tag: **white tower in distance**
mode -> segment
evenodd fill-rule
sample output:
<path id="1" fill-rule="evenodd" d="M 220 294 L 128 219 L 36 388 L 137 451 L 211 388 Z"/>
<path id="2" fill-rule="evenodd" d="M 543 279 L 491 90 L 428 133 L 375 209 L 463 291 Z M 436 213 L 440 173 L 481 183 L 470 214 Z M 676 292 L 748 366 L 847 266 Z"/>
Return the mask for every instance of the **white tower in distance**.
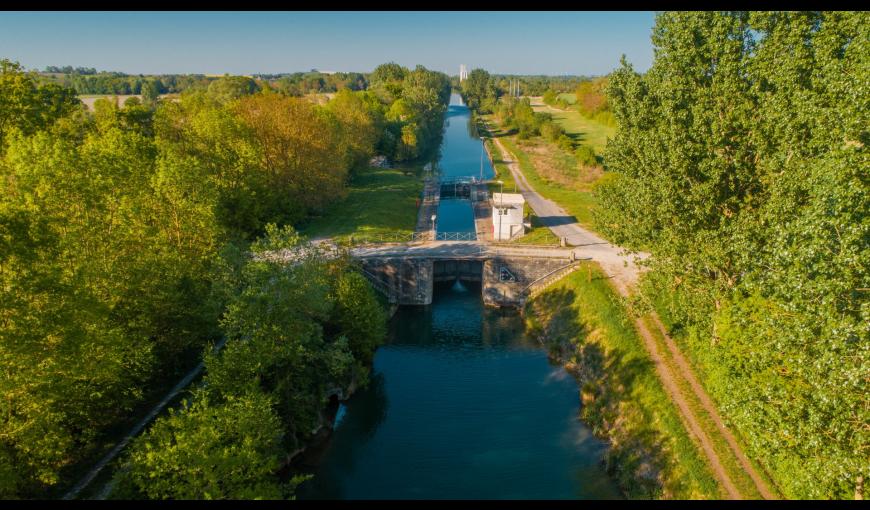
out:
<path id="1" fill-rule="evenodd" d="M 461 64 L 460 67 L 459 79 L 460 81 L 461 82 L 467 79 L 468 75 L 467 69 L 465 64 Z"/>

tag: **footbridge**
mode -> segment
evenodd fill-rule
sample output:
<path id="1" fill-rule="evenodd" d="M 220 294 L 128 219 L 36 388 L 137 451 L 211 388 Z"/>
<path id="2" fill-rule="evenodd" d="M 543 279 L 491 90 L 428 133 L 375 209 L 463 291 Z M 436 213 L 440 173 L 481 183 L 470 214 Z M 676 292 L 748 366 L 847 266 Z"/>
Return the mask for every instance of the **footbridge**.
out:
<path id="1" fill-rule="evenodd" d="M 429 305 L 432 301 L 434 282 L 455 280 L 480 282 L 483 301 L 485 305 L 520 307 L 540 289 L 579 268 L 581 260 L 571 248 L 504 246 L 478 242 L 448 241 L 434 241 L 421 244 L 399 244 L 350 248 L 350 255 L 358 261 L 361 270 L 377 290 L 386 296 L 391 303 L 403 305 Z"/>

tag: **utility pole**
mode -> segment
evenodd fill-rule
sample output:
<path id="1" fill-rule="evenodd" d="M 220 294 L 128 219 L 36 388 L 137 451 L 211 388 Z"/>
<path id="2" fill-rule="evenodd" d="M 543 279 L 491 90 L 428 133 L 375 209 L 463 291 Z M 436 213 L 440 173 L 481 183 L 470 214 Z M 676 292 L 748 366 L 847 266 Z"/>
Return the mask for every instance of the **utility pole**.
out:
<path id="1" fill-rule="evenodd" d="M 503 207 L 503 181 L 499 180 L 498 182 L 500 185 L 500 195 L 499 218 L 499 226 L 498 239 L 500 242 L 502 235 L 502 217 L 504 212 Z"/>
<path id="2" fill-rule="evenodd" d="M 436 236 L 435 225 L 436 216 L 434 213 L 431 217 L 432 227 L 432 233 L 433 231 L 432 240 L 435 241 L 437 236 L 437 234 Z"/>
<path id="3" fill-rule="evenodd" d="M 480 164 L 480 181 L 483 181 L 482 170 L 483 172 L 483 158 L 484 142 L 484 138 L 480 136 L 481 143 Z"/>

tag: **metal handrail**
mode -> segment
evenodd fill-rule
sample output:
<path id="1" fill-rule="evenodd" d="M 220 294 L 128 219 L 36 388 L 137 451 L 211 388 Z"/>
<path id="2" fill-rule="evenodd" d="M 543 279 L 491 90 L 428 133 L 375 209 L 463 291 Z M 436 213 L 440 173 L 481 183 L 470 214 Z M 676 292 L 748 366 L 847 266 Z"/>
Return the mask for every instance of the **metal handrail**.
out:
<path id="1" fill-rule="evenodd" d="M 587 259 L 581 259 L 564 266 L 558 268 L 544 275 L 530 283 L 519 293 L 524 297 L 534 297 L 536 290 L 544 288 L 552 282 L 580 268 L 582 260 L 591 260 L 591 258 Z"/>
<path id="2" fill-rule="evenodd" d="M 437 232 L 435 238 L 436 240 L 457 241 L 473 241 L 477 240 L 476 233 L 474 232 Z"/>

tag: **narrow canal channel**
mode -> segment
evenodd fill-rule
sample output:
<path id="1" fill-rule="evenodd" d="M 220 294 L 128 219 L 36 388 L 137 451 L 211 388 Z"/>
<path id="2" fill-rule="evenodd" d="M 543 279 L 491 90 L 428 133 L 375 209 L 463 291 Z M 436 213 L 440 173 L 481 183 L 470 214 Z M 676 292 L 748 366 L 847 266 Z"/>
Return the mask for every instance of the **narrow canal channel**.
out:
<path id="1" fill-rule="evenodd" d="M 580 403 L 576 381 L 560 367 L 550 363 L 542 347 L 524 334 L 523 319 L 515 312 L 483 308 L 479 283 L 457 282 L 437 283 L 431 307 L 401 307 L 391 321 L 387 343 L 376 351 L 370 385 L 341 406 L 332 438 L 304 454 L 302 470 L 316 475 L 297 489 L 298 499 L 496 498 L 617 498 L 620 494 L 600 463 L 605 447 L 578 418 Z M 448 114 L 441 164 L 444 175 L 467 175 L 479 169 L 480 141 L 468 132 L 468 110 L 453 96 Z M 461 200 L 443 201 L 438 215 L 448 215 L 453 229 L 466 217 L 469 231 L 475 231 L 470 205 L 463 215 L 459 206 L 444 206 Z M 492 169 L 485 160 L 484 177 L 492 177 Z"/>
<path id="2" fill-rule="evenodd" d="M 443 141 L 441 147 L 441 157 L 438 163 L 438 170 L 443 179 L 462 177 L 473 177 L 488 179 L 494 177 L 494 171 L 489 160 L 484 151 L 483 144 L 471 122 L 470 110 L 462 102 L 461 96 L 452 93 L 449 107 L 445 117 L 445 128 Z M 467 199 L 447 198 L 441 197 L 437 215 L 437 233 L 441 235 L 460 232 L 476 232 L 471 202 Z"/>

